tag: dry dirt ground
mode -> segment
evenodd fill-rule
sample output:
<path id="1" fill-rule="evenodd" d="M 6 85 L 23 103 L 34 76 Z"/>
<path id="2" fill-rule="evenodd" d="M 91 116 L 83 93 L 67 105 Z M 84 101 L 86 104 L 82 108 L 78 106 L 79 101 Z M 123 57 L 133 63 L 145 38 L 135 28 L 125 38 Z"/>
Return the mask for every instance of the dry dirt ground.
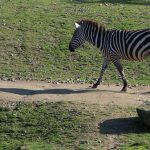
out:
<path id="1" fill-rule="evenodd" d="M 69 101 L 84 102 L 93 104 L 97 104 L 104 105 L 110 103 L 123 106 L 137 106 L 141 104 L 146 101 L 150 100 L 150 86 L 143 86 L 128 88 L 128 92 L 120 92 L 121 86 L 111 85 L 102 85 L 97 88 L 98 89 L 93 89 L 89 87 L 91 85 L 87 84 L 55 84 L 39 81 L 17 81 L 13 82 L 5 81 L 0 81 L 0 104 L 5 103 L 11 101 L 22 101 L 26 102 L 33 101 L 51 101 L 49 102 L 56 101 Z"/>

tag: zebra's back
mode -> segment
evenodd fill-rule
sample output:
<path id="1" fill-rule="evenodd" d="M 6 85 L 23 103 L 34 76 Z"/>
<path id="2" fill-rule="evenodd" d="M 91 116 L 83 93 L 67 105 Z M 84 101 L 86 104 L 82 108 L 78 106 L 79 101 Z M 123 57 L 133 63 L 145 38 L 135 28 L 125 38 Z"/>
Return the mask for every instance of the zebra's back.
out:
<path id="1" fill-rule="evenodd" d="M 128 58 L 135 60 L 142 60 L 150 55 L 150 30 L 148 29 L 144 29 L 146 30 L 140 30 L 127 32 L 126 37 L 126 42 L 127 54 Z"/>
<path id="2" fill-rule="evenodd" d="M 146 29 L 144 30 L 130 31 L 116 30 L 112 30 L 112 38 L 111 43 L 114 50 L 115 48 L 117 55 L 118 53 L 119 58 L 123 59 L 132 60 L 142 60 L 147 57 L 150 56 L 150 29 Z"/>

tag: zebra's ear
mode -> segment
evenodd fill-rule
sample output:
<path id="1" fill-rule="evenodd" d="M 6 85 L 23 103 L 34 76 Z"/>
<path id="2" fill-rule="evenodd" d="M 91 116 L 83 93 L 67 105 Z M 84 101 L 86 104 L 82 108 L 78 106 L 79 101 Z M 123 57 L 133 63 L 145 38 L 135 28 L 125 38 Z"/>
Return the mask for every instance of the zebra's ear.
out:
<path id="1" fill-rule="evenodd" d="M 77 23 L 75 23 L 75 27 L 78 28 L 81 26 Z"/>

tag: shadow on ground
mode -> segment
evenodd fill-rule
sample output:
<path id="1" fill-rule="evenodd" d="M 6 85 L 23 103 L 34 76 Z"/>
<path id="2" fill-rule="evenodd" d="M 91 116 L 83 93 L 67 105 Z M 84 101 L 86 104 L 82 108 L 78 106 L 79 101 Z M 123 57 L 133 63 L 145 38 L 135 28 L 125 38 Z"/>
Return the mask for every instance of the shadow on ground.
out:
<path id="1" fill-rule="evenodd" d="M 13 88 L 0 88 L 0 91 L 3 92 L 11 93 L 21 95 L 29 95 L 44 94 L 78 94 L 83 93 L 92 92 L 95 90 L 85 89 L 79 89 L 75 90 L 69 89 L 52 89 L 36 90 L 25 89 Z"/>
<path id="2" fill-rule="evenodd" d="M 145 126 L 140 121 L 138 117 L 130 117 L 128 118 L 122 118 L 110 119 L 103 122 L 99 124 L 99 129 L 100 133 L 105 134 L 120 134 L 137 133 L 137 134 L 144 133 L 150 133 L 150 130 Z"/>
<path id="3" fill-rule="evenodd" d="M 74 3 L 102 3 L 107 4 L 105 3 L 118 4 L 125 4 L 140 5 L 150 5 L 150 2 L 146 0 L 73 0 L 69 2 Z"/>
<path id="4" fill-rule="evenodd" d="M 140 94 L 145 95 L 149 95 L 150 93 L 150 92 L 143 92 Z"/>
<path id="5" fill-rule="evenodd" d="M 80 89 L 64 89 L 66 88 L 62 89 L 64 88 L 57 89 L 59 88 L 54 89 L 50 89 L 38 90 L 25 89 L 13 88 L 0 88 L 0 92 L 13 93 L 13 94 L 22 95 L 29 95 L 44 94 L 79 94 L 83 93 L 96 92 L 107 92 L 120 93 L 121 91 L 106 90 L 102 90 L 90 88 Z"/>

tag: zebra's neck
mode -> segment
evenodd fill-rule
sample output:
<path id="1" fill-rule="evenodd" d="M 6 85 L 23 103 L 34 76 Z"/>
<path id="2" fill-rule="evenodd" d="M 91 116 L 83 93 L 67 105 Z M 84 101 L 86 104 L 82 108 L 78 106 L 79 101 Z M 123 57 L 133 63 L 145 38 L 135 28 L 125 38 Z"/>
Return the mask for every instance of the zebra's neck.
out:
<path id="1" fill-rule="evenodd" d="M 104 46 L 105 41 L 105 37 L 106 37 L 108 31 L 104 28 L 106 27 L 101 26 L 97 26 L 90 24 L 92 25 L 87 25 L 87 27 L 85 29 L 85 37 L 86 41 L 87 41 L 95 46 L 99 49 L 102 50 Z"/>

